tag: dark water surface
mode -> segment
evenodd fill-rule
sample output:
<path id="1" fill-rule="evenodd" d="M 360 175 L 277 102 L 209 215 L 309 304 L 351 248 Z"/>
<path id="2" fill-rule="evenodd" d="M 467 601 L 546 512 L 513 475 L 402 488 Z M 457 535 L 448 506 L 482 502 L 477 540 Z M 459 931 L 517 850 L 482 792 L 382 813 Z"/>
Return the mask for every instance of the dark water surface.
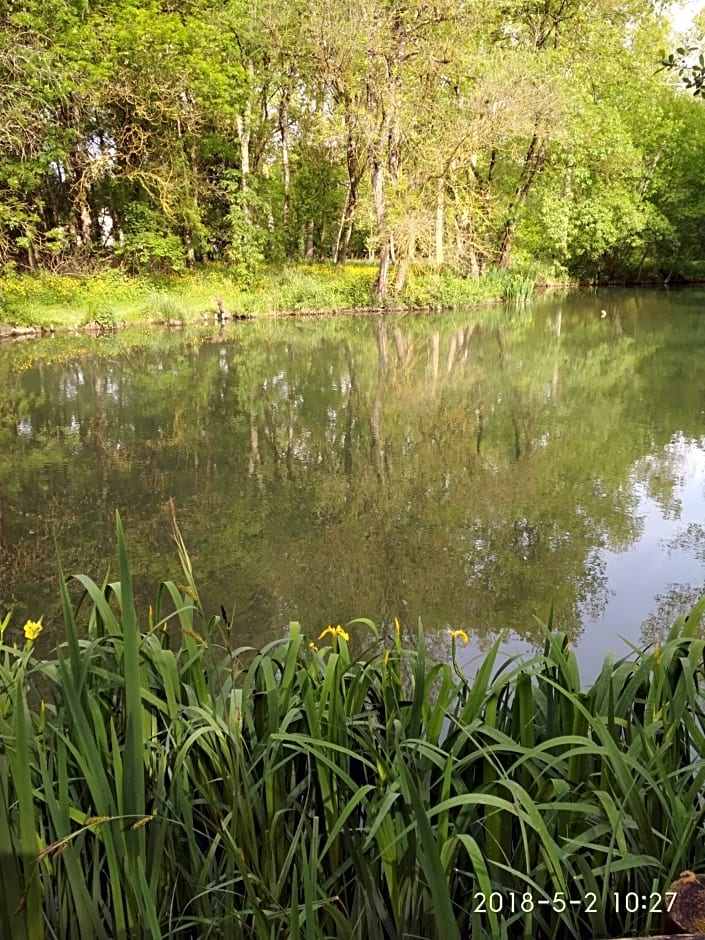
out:
<path id="1" fill-rule="evenodd" d="M 391 627 L 395 614 L 412 629 L 420 616 L 435 652 L 448 649 L 448 628 L 465 629 L 473 640 L 463 654 L 470 659 L 504 628 L 520 650 L 539 642 L 534 615 L 545 618 L 553 597 L 556 625 L 572 634 L 586 675 L 593 674 L 607 649 L 625 652 L 624 642 L 651 642 L 705 589 L 705 291 L 617 292 L 542 298 L 524 310 L 492 309 L 419 316 L 245 323 L 217 333 L 58 338 L 0 348 L 0 617 L 12 606 L 15 635 L 26 618 L 43 616 L 49 631 L 59 623 L 54 538 L 66 572 L 85 572 L 100 581 L 114 560 L 114 509 L 121 510 L 144 613 L 160 579 L 181 578 L 169 531 L 168 498 L 173 497 L 207 611 L 232 611 L 236 641 L 260 645 L 298 618 L 311 633 L 361 615 Z"/>

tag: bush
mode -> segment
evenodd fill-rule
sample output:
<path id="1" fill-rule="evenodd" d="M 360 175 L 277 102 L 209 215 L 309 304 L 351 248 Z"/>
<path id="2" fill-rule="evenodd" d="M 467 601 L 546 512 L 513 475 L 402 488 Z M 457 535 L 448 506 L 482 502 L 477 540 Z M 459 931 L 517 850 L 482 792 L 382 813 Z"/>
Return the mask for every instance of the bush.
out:
<path id="1" fill-rule="evenodd" d="M 151 272 L 156 273 L 180 273 L 186 270 L 184 245 L 176 235 L 170 234 L 165 235 L 158 232 L 143 231 L 125 235 L 122 242 L 116 247 L 114 253 L 117 258 L 126 263 L 128 269 L 133 273 Z"/>

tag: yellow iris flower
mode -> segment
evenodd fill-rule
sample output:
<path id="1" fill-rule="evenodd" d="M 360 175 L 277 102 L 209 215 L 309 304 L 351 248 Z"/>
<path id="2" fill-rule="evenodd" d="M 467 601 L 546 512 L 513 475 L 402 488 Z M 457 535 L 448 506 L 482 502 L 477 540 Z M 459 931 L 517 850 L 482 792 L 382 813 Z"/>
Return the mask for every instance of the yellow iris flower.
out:
<path id="1" fill-rule="evenodd" d="M 319 641 L 329 634 L 333 637 L 341 637 L 347 641 L 349 641 L 350 637 L 348 633 L 344 630 L 342 626 L 339 625 L 334 628 L 329 626 L 318 636 Z"/>
<path id="2" fill-rule="evenodd" d="M 465 644 L 469 643 L 469 638 L 467 632 L 461 629 L 456 630 L 449 630 L 448 632 L 452 639 L 460 639 Z"/>
<path id="3" fill-rule="evenodd" d="M 41 621 L 36 621 L 28 620 L 24 626 L 24 635 L 27 640 L 34 641 L 41 634 L 43 627 Z"/>

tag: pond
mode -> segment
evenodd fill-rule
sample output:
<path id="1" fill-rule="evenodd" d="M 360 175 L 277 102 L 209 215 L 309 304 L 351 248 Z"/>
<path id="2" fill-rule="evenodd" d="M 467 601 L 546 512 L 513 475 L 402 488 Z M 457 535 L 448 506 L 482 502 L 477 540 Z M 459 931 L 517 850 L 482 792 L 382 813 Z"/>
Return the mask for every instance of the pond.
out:
<path id="1" fill-rule="evenodd" d="M 262 645 L 299 619 L 310 633 L 364 615 L 391 630 L 395 615 L 411 633 L 421 618 L 433 653 L 448 653 L 448 628 L 467 630 L 472 642 L 462 652 L 468 663 L 504 629 L 512 649 L 532 649 L 541 644 L 540 620 L 554 607 L 554 621 L 576 644 L 585 676 L 593 675 L 607 650 L 656 641 L 705 588 L 705 291 L 667 292 L 614 291 L 541 297 L 525 308 L 491 308 L 420 315 L 255 322 L 191 333 L 125 333 L 99 338 L 61 337 L 0 348 L 0 617 L 12 606 L 16 634 L 26 618 L 43 616 L 49 638 L 59 623 L 55 545 L 67 572 L 85 572 L 100 581 L 114 563 L 114 510 L 121 511 L 144 613 L 160 579 L 181 577 L 169 526 L 168 499 L 173 498 L 207 612 L 228 611 L 236 643 Z"/>

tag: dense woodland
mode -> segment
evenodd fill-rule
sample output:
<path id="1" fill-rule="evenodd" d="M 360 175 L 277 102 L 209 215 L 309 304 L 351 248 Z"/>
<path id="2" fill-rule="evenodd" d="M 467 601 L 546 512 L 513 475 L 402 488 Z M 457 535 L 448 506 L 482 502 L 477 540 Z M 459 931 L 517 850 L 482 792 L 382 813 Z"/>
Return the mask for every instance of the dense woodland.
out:
<path id="1" fill-rule="evenodd" d="M 705 255 L 705 192 L 702 186 L 705 122 L 702 103 L 679 85 L 677 70 L 659 67 L 674 42 L 664 11 L 654 0 L 345 0 L 180 0 L 0 0 L 0 264 L 4 269 L 76 272 L 118 262 L 131 270 L 178 271 L 204 261 L 225 261 L 245 278 L 262 262 L 372 257 L 379 264 L 375 289 L 379 297 L 401 289 L 410 264 L 445 265 L 470 278 L 493 266 L 543 270 L 556 279 L 638 279 L 694 273 Z"/>

